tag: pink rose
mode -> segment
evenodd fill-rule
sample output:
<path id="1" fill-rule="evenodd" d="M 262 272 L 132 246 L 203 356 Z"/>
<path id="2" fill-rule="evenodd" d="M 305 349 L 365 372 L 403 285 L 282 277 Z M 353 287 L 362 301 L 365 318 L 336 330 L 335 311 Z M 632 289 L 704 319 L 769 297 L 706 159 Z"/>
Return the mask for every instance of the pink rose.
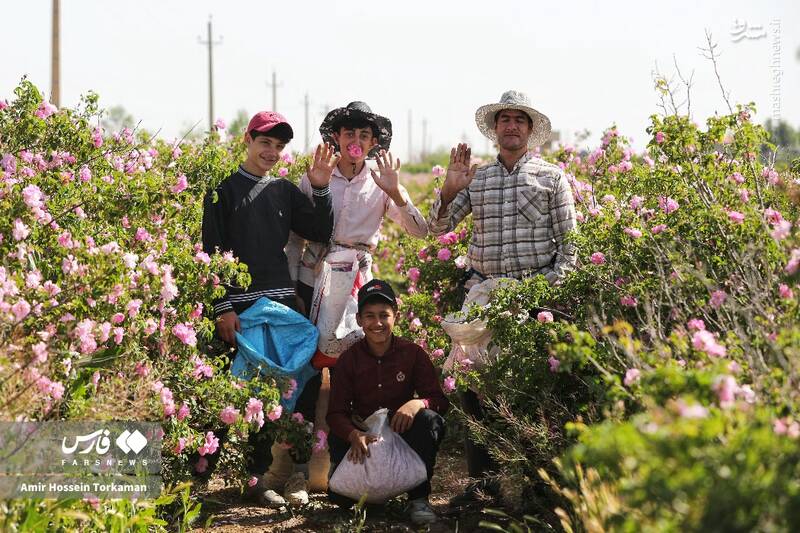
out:
<path id="1" fill-rule="evenodd" d="M 554 320 L 553 314 L 551 312 L 547 311 L 542 311 L 537 314 L 537 318 L 538 322 L 543 323 L 552 323 Z"/>
<path id="2" fill-rule="evenodd" d="M 239 415 L 239 411 L 231 406 L 227 406 L 222 409 L 219 415 L 220 420 L 227 425 L 230 425 L 235 423 Z"/>
<path id="3" fill-rule="evenodd" d="M 700 330 L 695 332 L 692 338 L 692 345 L 696 350 L 701 351 L 711 356 L 718 357 L 724 357 L 726 354 L 726 348 L 717 342 L 715 335 L 706 330 Z"/>
<path id="4" fill-rule="evenodd" d="M 361 149 L 360 145 L 356 144 L 357 143 L 353 143 L 347 146 L 347 152 L 351 158 L 356 159 L 362 157 L 363 153 L 362 149 Z"/>
<path id="5" fill-rule="evenodd" d="M 188 188 L 188 179 L 183 173 L 178 176 L 177 182 L 171 187 L 170 191 L 174 194 L 178 194 L 182 192 Z"/>
<path id="6" fill-rule="evenodd" d="M 177 418 L 180 422 L 186 418 L 190 415 L 190 410 L 188 405 L 184 402 L 179 409 L 177 413 Z"/>
<path id="7" fill-rule="evenodd" d="M 431 357 L 435 359 L 436 359 L 440 358 L 444 356 L 444 350 L 440 348 L 436 349 L 431 352 Z"/>
<path id="8" fill-rule="evenodd" d="M 703 320 L 699 319 L 690 319 L 687 324 L 687 326 L 690 331 L 694 331 L 705 330 L 705 325 Z"/>
<path id="9" fill-rule="evenodd" d="M 184 437 L 180 437 L 177 441 L 175 447 L 173 448 L 173 452 L 176 456 L 177 455 L 181 454 L 184 449 L 186 445 L 186 438 Z"/>
<path id="10" fill-rule="evenodd" d="M 313 446 L 313 452 L 318 453 L 324 451 L 327 447 L 327 433 L 323 430 L 317 430 L 316 435 L 316 441 Z"/>
<path id="11" fill-rule="evenodd" d="M 455 390 L 456 386 L 456 381 L 454 377 L 452 376 L 447 376 L 443 381 L 443 388 L 444 392 L 449 393 L 453 392 Z"/>
<path id="12" fill-rule="evenodd" d="M 447 248 L 443 248 L 439 250 L 437 254 L 437 258 L 441 261 L 446 261 L 450 259 L 451 255 L 451 251 Z"/>
<path id="13" fill-rule="evenodd" d="M 413 267 L 408 270 L 408 276 L 411 281 L 415 283 L 419 280 L 420 276 L 420 271 L 417 267 Z"/>
<path id="14" fill-rule="evenodd" d="M 222 130 L 226 129 L 226 123 L 224 119 L 220 118 L 218 118 L 214 123 L 215 128 L 218 130 Z"/>
<path id="15" fill-rule="evenodd" d="M 779 291 L 780 297 L 784 299 L 791 300 L 793 297 L 793 292 L 791 288 L 787 285 L 785 284 L 780 284 L 779 287 Z"/>
<path id="16" fill-rule="evenodd" d="M 248 480 L 247 485 L 250 487 L 254 487 L 258 482 L 258 477 L 254 476 L 253 476 Z"/>
<path id="17" fill-rule="evenodd" d="M 552 356 L 551 355 L 548 359 L 549 368 L 551 372 L 557 372 L 560 366 L 560 360 Z"/>
<path id="18" fill-rule="evenodd" d="M 267 417 L 269 420 L 274 422 L 280 418 L 283 412 L 283 409 L 281 405 L 277 403 L 271 410 L 267 415 Z"/>
<path id="19" fill-rule="evenodd" d="M 669 197 L 663 197 L 663 196 L 659 198 L 659 206 L 665 214 L 669 214 L 673 212 L 679 208 L 678 202 L 673 199 Z"/>
<path id="20" fill-rule="evenodd" d="M 640 230 L 633 228 L 627 227 L 624 229 L 624 233 L 633 238 L 636 239 L 640 238 L 642 236 L 642 232 Z"/>
<path id="21" fill-rule="evenodd" d="M 655 141 L 659 144 L 663 143 L 666 139 L 666 134 L 660 131 L 658 131 L 655 136 Z"/>
<path id="22" fill-rule="evenodd" d="M 717 309 L 726 301 L 727 295 L 724 291 L 720 290 L 712 291 L 709 303 L 713 309 Z"/>
<path id="23" fill-rule="evenodd" d="M 635 368 L 629 368 L 626 372 L 623 382 L 625 386 L 630 387 L 634 383 L 638 382 L 640 378 L 641 374 L 640 370 Z"/>
<path id="24" fill-rule="evenodd" d="M 438 165 L 435 165 L 432 169 L 432 173 L 434 177 L 439 177 L 445 174 L 445 170 L 442 166 Z"/>
<path id="25" fill-rule="evenodd" d="M 204 473 L 207 469 L 209 465 L 208 460 L 204 457 L 200 457 L 198 461 L 195 466 L 195 471 L 199 473 Z"/>
<path id="26" fill-rule="evenodd" d="M 208 454 L 213 454 L 218 450 L 219 446 L 219 441 L 212 431 L 208 431 L 205 436 L 205 440 L 203 444 L 199 447 L 197 451 L 199 455 L 204 456 Z"/>
<path id="27" fill-rule="evenodd" d="M 651 233 L 654 234 L 658 234 L 664 231 L 667 227 L 665 224 L 660 224 L 651 228 Z"/>
<path id="28" fill-rule="evenodd" d="M 595 252 L 591 255 L 590 260 L 591 262 L 596 265 L 601 265 L 605 263 L 605 257 L 603 253 L 601 252 Z"/>
<path id="29" fill-rule="evenodd" d="M 245 422 L 250 423 L 254 421 L 257 423 L 259 429 L 263 426 L 264 422 L 263 405 L 261 401 L 251 397 L 248 402 L 245 408 L 245 414 L 244 418 Z"/>
<path id="30" fill-rule="evenodd" d="M 638 299 L 630 295 L 627 295 L 620 298 L 620 302 L 622 306 L 629 307 L 636 307 L 638 304 Z"/>
<path id="31" fill-rule="evenodd" d="M 745 218 L 744 214 L 737 211 L 732 210 L 728 212 L 728 217 L 730 221 L 736 224 L 741 224 Z"/>
<path id="32" fill-rule="evenodd" d="M 286 177 L 288 174 L 289 173 L 288 168 L 284 167 L 281 167 L 278 171 L 278 175 L 281 177 Z"/>

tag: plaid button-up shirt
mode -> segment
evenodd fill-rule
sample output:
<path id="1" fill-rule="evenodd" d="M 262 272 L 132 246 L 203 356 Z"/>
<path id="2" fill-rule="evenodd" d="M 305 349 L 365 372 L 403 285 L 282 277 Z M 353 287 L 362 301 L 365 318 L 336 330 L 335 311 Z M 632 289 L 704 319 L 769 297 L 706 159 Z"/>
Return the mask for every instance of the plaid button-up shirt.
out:
<path id="1" fill-rule="evenodd" d="M 431 209 L 429 227 L 434 236 L 450 231 L 469 214 L 473 213 L 474 229 L 468 252 L 470 266 L 485 276 L 521 278 L 542 273 L 552 284 L 575 266 L 576 252 L 573 244 L 565 242 L 565 235 L 576 227 L 576 216 L 571 188 L 561 168 L 526 153 L 516 164 L 510 173 L 499 160 L 477 170 L 476 175 L 468 187 L 461 191 L 447 207 L 443 216 L 439 217 L 442 199 L 440 194 Z"/>

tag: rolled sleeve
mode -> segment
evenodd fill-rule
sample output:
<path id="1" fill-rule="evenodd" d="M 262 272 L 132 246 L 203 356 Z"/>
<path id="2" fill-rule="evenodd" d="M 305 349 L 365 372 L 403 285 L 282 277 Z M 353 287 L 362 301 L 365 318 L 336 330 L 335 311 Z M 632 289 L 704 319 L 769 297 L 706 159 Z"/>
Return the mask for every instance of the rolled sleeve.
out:
<path id="1" fill-rule="evenodd" d="M 577 229 L 577 222 L 573 196 L 571 188 L 562 171 L 555 183 L 553 194 L 553 200 L 550 210 L 553 226 L 553 236 L 556 243 L 556 258 L 553 269 L 559 279 L 574 269 L 577 259 L 576 248 L 573 242 L 568 242 L 568 234 Z"/>
<path id="2" fill-rule="evenodd" d="M 458 193 L 452 202 L 448 205 L 444 214 L 440 218 L 439 213 L 442 203 L 442 198 L 441 191 L 438 195 L 431 209 L 429 217 L 429 229 L 432 234 L 438 236 L 453 230 L 471 211 L 471 204 L 470 200 L 469 189 L 465 188 Z"/>

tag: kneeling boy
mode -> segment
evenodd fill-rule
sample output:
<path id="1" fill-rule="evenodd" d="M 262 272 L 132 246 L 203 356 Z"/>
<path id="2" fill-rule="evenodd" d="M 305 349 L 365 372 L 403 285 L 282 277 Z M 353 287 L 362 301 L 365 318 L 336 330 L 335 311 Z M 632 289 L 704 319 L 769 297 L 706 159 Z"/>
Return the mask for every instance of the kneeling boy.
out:
<path id="1" fill-rule="evenodd" d="M 353 415 L 364 419 L 379 408 L 388 407 L 392 429 L 400 435 L 420 457 L 426 466 L 428 477 L 426 481 L 408 492 L 410 517 L 415 524 L 431 523 L 437 519 L 427 500 L 431 490 L 430 482 L 439 445 L 444 435 L 444 421 L 441 415 L 448 409 L 449 403 L 440 386 L 435 369 L 426 351 L 409 340 L 394 336 L 392 332 L 397 314 L 397 302 L 392 288 L 384 281 L 372 280 L 359 290 L 357 320 L 364 332 L 364 337 L 341 355 L 332 378 L 327 419 L 331 432 L 328 440 L 333 471 L 346 455 L 352 462 L 363 462 L 369 455 L 369 446 L 375 439 L 357 428 L 352 421 Z M 355 502 L 329 491 L 330 499 L 339 505 L 348 506 Z"/>

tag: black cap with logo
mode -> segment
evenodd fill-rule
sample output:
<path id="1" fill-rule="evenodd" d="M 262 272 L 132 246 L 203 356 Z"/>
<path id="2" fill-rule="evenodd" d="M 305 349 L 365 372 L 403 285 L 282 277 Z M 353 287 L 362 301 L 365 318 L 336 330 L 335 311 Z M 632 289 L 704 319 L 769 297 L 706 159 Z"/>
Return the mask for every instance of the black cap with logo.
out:
<path id="1" fill-rule="evenodd" d="M 397 301 L 393 290 L 389 284 L 383 280 L 373 279 L 360 288 L 358 292 L 358 306 L 359 312 L 367 300 L 375 296 L 379 296 L 386 300 L 390 304 L 396 307 L 397 305 Z"/>

